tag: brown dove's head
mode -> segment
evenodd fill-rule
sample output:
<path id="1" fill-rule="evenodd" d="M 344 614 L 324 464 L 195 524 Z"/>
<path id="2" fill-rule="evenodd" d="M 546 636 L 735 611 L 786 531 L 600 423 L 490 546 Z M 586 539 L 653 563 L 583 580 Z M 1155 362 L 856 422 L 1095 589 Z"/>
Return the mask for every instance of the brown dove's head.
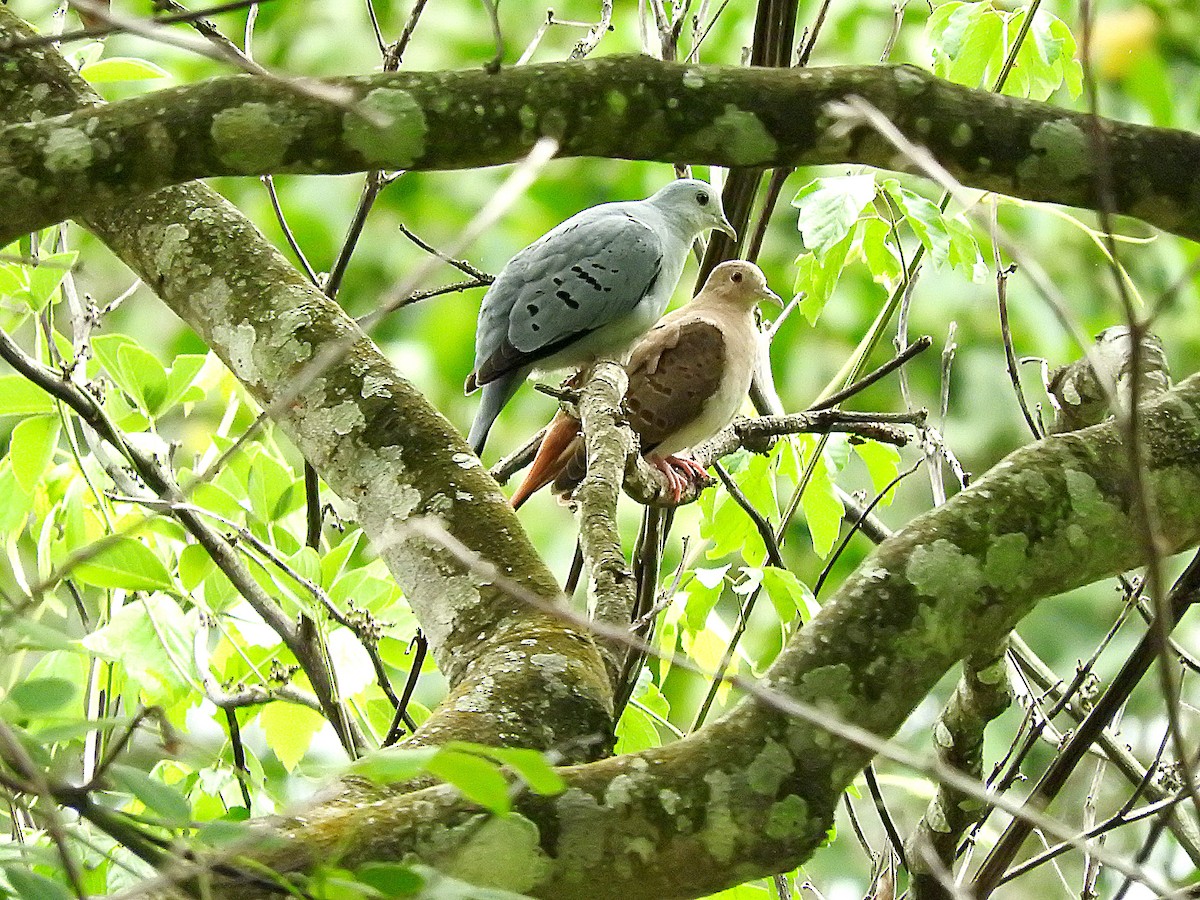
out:
<path id="1" fill-rule="evenodd" d="M 769 300 L 780 306 L 784 306 L 782 299 L 768 287 L 765 275 L 759 267 L 750 261 L 732 260 L 720 264 L 710 273 L 701 293 L 721 302 L 740 305 L 747 308 L 752 308 L 761 300 Z"/>

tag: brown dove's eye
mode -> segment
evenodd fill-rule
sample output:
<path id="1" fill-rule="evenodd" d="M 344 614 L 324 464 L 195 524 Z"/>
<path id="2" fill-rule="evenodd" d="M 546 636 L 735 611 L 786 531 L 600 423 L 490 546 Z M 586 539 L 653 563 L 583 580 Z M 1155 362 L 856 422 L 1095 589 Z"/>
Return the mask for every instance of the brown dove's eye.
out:
<path id="1" fill-rule="evenodd" d="M 696 196 L 697 203 L 702 207 L 708 205 L 710 199 L 708 193 L 704 192 L 699 192 Z"/>
<path id="2" fill-rule="evenodd" d="M 743 276 L 741 272 L 734 272 L 731 276 L 731 280 L 736 283 L 740 283 L 743 279 Z"/>

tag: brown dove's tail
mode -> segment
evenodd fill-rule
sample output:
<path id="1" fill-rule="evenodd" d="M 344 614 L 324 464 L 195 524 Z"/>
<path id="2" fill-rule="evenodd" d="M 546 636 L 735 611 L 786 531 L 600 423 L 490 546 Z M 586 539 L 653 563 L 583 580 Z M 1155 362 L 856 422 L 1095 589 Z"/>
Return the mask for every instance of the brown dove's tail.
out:
<path id="1" fill-rule="evenodd" d="M 510 499 L 511 506 L 516 510 L 531 496 L 558 476 L 580 447 L 577 439 L 580 433 L 580 421 L 560 411 L 549 424 L 535 457 L 524 479 Z"/>

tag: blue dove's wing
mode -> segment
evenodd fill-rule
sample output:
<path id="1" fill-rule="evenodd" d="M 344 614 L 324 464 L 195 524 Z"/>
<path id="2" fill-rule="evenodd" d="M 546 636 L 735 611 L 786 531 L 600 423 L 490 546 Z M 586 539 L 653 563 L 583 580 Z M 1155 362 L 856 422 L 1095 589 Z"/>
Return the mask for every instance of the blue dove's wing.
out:
<path id="1" fill-rule="evenodd" d="M 593 332 L 628 315 L 655 287 L 663 268 L 664 240 L 655 230 L 624 208 L 630 204 L 612 204 L 588 210 L 569 220 L 514 256 L 485 295 L 480 314 L 476 345 L 476 369 L 468 383 L 469 390 L 520 370 L 527 370 Z"/>

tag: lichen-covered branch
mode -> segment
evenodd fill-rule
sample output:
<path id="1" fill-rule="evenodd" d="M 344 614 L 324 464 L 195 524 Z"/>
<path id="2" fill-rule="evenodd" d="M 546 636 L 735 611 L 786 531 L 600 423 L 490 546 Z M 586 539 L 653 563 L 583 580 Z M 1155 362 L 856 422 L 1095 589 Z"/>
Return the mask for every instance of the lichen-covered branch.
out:
<path id="1" fill-rule="evenodd" d="M 500 743 L 503 739 L 538 747 L 564 746 L 583 759 L 579 735 L 605 733 L 611 728 L 609 681 L 591 638 L 521 605 L 505 592 L 462 573 L 443 552 L 402 528 L 406 519 L 418 515 L 436 516 L 463 542 L 502 564 L 508 574 L 541 596 L 556 597 L 559 589 L 497 487 L 454 428 L 391 365 L 340 308 L 310 286 L 233 206 L 202 185 L 164 189 L 141 199 L 92 212 L 83 221 L 210 345 L 262 406 L 272 408 L 279 423 L 334 491 L 355 508 L 357 519 L 402 588 L 453 691 L 422 731 L 418 740 L 438 741 L 453 737 Z M 92 92 L 49 47 L 15 53 L 0 70 L 0 92 L 10 116 L 60 112 L 96 101 Z M 0 7 L 0 39 L 27 36 L 32 32 L 6 9 Z M 341 349 L 318 373 L 308 367 L 321 351 L 334 346 Z M 504 659 L 504 666 L 488 666 L 491 658 Z"/>
<path id="2" fill-rule="evenodd" d="M 986 725 L 1008 709 L 1011 698 L 1007 678 L 1005 648 L 1002 643 L 990 653 L 964 660 L 962 677 L 934 726 L 935 752 L 945 765 L 982 780 L 982 758 Z M 954 895 L 944 887 L 941 876 L 954 870 L 959 844 L 968 829 L 978 822 L 986 810 L 985 804 L 947 784 L 939 784 L 936 791 L 906 848 L 906 855 L 913 878 L 911 889 L 916 900 L 940 900 Z"/>
<path id="3" fill-rule="evenodd" d="M 588 600 L 592 616 L 598 621 L 610 624 L 629 625 L 636 602 L 636 582 L 622 549 L 616 517 L 616 509 L 625 462 L 635 449 L 635 439 L 630 428 L 621 421 L 620 408 L 629 381 L 624 368 L 615 362 L 603 361 L 593 368 L 581 393 L 579 407 L 587 451 L 587 474 L 574 495 L 580 510 L 580 544 L 588 569 Z M 602 645 L 601 650 L 611 679 L 615 683 L 626 648 Z"/>
<path id="4" fill-rule="evenodd" d="M 449 872 L 542 897 L 637 898 L 692 897 L 802 863 L 823 840 L 842 792 L 870 758 L 870 751 L 832 729 L 798 719 L 752 697 L 717 722 L 673 745 L 562 770 L 570 788 L 559 797 L 520 796 L 511 818 L 492 820 L 444 787 L 361 805 L 308 810 L 282 850 L 264 858 L 271 865 L 301 868 L 330 859 L 350 868 L 372 859 L 419 858 Z M 766 676 L 765 687 L 824 711 L 828 722 L 843 721 L 880 735 L 892 735 L 950 666 L 967 655 L 1000 645 L 1018 620 L 1039 600 L 1143 563 L 1137 544 L 1127 539 L 1134 515 L 1119 427 L 1111 421 L 1079 432 L 1053 437 L 1014 452 L 969 489 L 918 518 L 881 545 L 789 643 Z M 1200 489 L 1200 376 L 1194 376 L 1143 410 L 1146 479 L 1169 552 L 1200 541 L 1200 507 L 1191 500 Z"/>
<path id="5" fill-rule="evenodd" d="M 926 148 L 962 184 L 1028 199 L 1099 208 L 1100 181 L 1086 114 L 954 85 L 911 66 L 778 69 L 691 65 L 622 56 L 508 68 L 493 75 L 481 70 L 394 73 L 323 80 L 322 91 L 300 91 L 251 75 L 217 78 L 34 122 L 9 110 L 7 127 L 0 132 L 0 244 L 44 225 L 121 203 L 163 186 L 208 176 L 277 173 L 344 173 L 380 168 L 424 170 L 486 166 L 518 160 L 543 136 L 555 138 L 563 156 L 590 156 L 740 167 L 766 167 L 852 163 L 905 170 L 911 163 L 869 127 L 836 127 L 828 104 L 859 95 L 884 113 L 910 141 Z M 1200 164 L 1200 135 L 1101 119 L 1111 212 L 1131 215 L 1186 237 L 1200 238 L 1200 193 L 1191 188 Z"/>

